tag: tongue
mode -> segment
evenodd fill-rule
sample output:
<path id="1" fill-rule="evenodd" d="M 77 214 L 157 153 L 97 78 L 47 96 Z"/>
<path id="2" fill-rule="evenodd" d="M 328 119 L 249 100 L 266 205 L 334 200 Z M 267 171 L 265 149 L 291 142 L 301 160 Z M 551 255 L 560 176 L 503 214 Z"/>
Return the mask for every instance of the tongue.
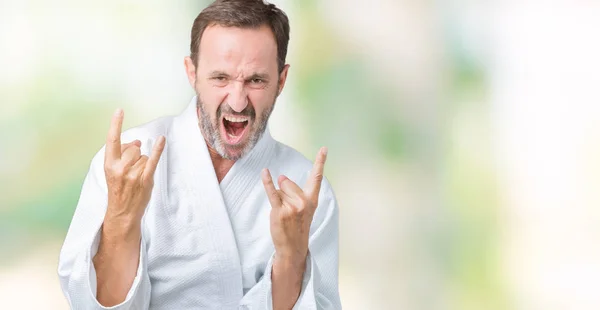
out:
<path id="1" fill-rule="evenodd" d="M 245 122 L 229 122 L 229 126 L 233 129 L 243 129 L 245 125 Z"/>
<path id="2" fill-rule="evenodd" d="M 238 136 L 242 132 L 245 127 L 247 123 L 248 122 L 230 122 L 226 120 L 225 121 L 226 128 L 227 128 L 229 133 L 235 136 Z"/>

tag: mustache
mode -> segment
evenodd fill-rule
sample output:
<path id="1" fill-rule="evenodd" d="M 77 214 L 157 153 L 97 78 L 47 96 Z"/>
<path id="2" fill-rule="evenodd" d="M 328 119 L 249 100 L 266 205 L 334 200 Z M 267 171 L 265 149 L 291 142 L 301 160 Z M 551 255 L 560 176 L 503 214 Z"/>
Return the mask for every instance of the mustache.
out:
<path id="1" fill-rule="evenodd" d="M 234 111 L 228 104 L 222 104 L 217 111 L 217 119 L 221 119 L 220 118 L 224 113 L 236 116 L 246 116 L 253 120 L 255 119 L 256 115 L 255 109 L 251 106 L 253 105 L 248 104 L 245 109 L 239 112 Z"/>

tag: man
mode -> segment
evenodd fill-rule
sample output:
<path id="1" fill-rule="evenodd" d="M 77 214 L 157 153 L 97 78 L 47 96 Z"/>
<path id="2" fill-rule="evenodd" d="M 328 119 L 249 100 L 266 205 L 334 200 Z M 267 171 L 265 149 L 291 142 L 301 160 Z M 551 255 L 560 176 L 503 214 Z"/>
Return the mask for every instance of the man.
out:
<path id="1" fill-rule="evenodd" d="M 249 0 L 222 0 L 213 3 L 199 14 L 192 28 L 191 55 L 185 58 L 185 71 L 196 95 L 183 114 L 173 117 L 164 117 L 120 134 L 124 113 L 118 109 L 113 116 L 105 146 L 93 158 L 76 210 L 60 255 L 58 271 L 63 291 L 73 309 L 341 309 L 338 291 L 338 206 L 331 187 L 322 176 L 327 149 L 320 150 L 313 165 L 295 150 L 274 140 L 265 128 L 277 97 L 284 87 L 289 67 L 285 62 L 289 37 L 289 27 L 286 15 L 272 4 Z M 276 187 L 271 175 L 277 176 Z"/>

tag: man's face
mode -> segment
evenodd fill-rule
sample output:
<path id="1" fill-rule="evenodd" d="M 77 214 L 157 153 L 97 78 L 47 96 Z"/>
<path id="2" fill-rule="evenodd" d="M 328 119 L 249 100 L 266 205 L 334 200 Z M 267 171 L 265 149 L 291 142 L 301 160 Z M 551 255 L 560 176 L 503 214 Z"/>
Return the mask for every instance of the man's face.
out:
<path id="1" fill-rule="evenodd" d="M 278 75 L 277 56 L 277 45 L 272 31 L 266 26 L 255 29 L 246 29 L 214 25 L 206 28 L 200 42 L 198 63 L 196 67 L 188 56 L 185 61 L 188 77 L 197 94 L 198 102 L 198 113 L 202 132 L 210 147 L 216 150 L 223 158 L 237 160 L 252 149 L 263 133 L 277 97 L 285 82 L 288 66 L 285 67 L 282 73 Z"/>

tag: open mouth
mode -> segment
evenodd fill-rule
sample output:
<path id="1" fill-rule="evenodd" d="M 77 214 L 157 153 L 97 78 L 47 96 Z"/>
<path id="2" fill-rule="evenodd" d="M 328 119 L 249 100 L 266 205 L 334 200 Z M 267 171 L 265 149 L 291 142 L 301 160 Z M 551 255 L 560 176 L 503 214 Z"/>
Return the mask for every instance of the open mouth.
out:
<path id="1" fill-rule="evenodd" d="M 234 145 L 240 142 L 243 138 L 248 130 L 248 125 L 250 120 L 248 116 L 240 116 L 224 115 L 222 118 L 222 135 L 225 139 L 227 144 Z"/>

